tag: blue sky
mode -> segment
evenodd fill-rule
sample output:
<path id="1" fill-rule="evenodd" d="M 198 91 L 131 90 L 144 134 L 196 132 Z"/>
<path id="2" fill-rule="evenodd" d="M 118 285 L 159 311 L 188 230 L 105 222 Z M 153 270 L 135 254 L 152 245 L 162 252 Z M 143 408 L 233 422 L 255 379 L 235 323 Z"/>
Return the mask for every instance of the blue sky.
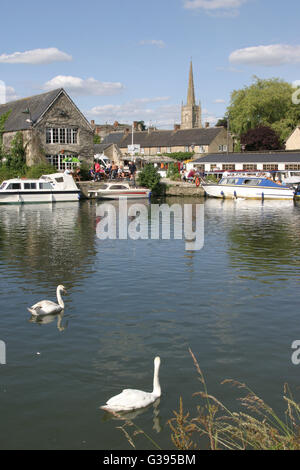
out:
<path id="1" fill-rule="evenodd" d="M 8 2 L 1 6 L 0 53 L 0 79 L 6 83 L 7 100 L 28 96 L 62 86 L 88 118 L 100 123 L 117 121 L 130 123 L 134 120 L 144 120 L 147 124 L 152 123 L 163 129 L 172 127 L 175 122 L 180 122 L 180 105 L 186 98 L 190 57 L 193 61 L 196 100 L 201 100 L 203 111 L 203 120 L 213 122 L 224 115 L 232 90 L 251 84 L 253 74 L 263 78 L 279 77 L 290 82 L 300 80 L 299 0 L 274 1 L 270 0 L 147 0 L 120 0 L 79 2 L 64 0 L 46 3 L 28 0 Z"/>

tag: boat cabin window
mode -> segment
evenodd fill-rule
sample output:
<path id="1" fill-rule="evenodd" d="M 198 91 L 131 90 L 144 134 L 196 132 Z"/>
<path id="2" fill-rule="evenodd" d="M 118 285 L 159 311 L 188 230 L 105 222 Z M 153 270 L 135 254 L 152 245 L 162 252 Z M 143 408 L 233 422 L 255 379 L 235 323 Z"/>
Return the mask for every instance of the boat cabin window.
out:
<path id="1" fill-rule="evenodd" d="M 0 187 L 0 190 L 3 190 L 5 188 L 6 184 L 6 182 L 3 182 Z"/>
<path id="2" fill-rule="evenodd" d="M 260 179 L 245 179 L 243 183 L 243 184 L 250 185 L 258 185 L 260 184 L 262 180 Z"/>
<path id="3" fill-rule="evenodd" d="M 99 184 L 99 189 L 105 190 L 106 188 L 107 190 L 108 185 L 106 184 L 101 184 L 100 186 Z"/>
<path id="4" fill-rule="evenodd" d="M 47 190 L 51 190 L 52 188 L 51 184 L 47 182 L 48 183 L 39 183 L 39 189 Z"/>
<path id="5" fill-rule="evenodd" d="M 57 177 L 59 178 L 55 178 L 55 181 L 58 183 L 63 183 L 64 182 L 64 178 L 62 177 Z"/>
<path id="6" fill-rule="evenodd" d="M 36 183 L 24 183 L 24 190 L 36 190 Z"/>
<path id="7" fill-rule="evenodd" d="M 110 188 L 111 189 L 115 190 L 128 189 L 126 186 L 122 185 L 111 185 Z"/>
<path id="8" fill-rule="evenodd" d="M 21 184 L 19 183 L 10 183 L 6 189 L 9 190 L 20 190 L 21 188 Z"/>

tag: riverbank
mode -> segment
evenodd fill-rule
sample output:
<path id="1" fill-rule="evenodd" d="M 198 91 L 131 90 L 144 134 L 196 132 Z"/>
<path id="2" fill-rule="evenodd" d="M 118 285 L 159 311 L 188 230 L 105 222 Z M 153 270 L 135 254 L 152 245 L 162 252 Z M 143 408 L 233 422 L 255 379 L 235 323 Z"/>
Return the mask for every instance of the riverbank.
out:
<path id="1" fill-rule="evenodd" d="M 186 182 L 178 181 L 172 181 L 167 178 L 163 178 L 160 183 L 165 187 L 163 192 L 165 196 L 188 197 L 203 197 L 205 193 L 202 187 L 198 187 L 194 184 Z M 81 199 L 90 199 L 88 193 L 92 190 L 97 190 L 103 182 L 84 181 L 82 182 L 78 182 L 77 185 L 81 192 Z"/>

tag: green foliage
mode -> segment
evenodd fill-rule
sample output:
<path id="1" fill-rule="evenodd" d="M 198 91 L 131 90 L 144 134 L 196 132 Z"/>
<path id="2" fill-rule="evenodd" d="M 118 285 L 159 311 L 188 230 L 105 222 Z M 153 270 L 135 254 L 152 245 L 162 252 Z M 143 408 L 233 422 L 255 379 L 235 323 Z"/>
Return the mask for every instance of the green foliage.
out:
<path id="1" fill-rule="evenodd" d="M 167 177 L 174 181 L 180 180 L 181 178 L 180 171 L 179 173 L 178 165 L 175 163 L 171 163 L 168 168 L 167 175 Z"/>
<path id="2" fill-rule="evenodd" d="M 1 183 L 6 180 L 19 177 L 23 177 L 24 175 L 24 171 L 21 171 L 21 172 L 15 169 L 8 167 L 5 165 L 1 165 L 0 168 L 0 183 Z"/>
<path id="3" fill-rule="evenodd" d="M 222 126 L 227 129 L 228 123 L 227 118 L 225 117 L 220 119 L 219 119 L 217 123 L 216 124 L 217 128 L 218 127 Z"/>
<path id="4" fill-rule="evenodd" d="M 32 178 L 37 179 L 41 177 L 42 175 L 56 173 L 57 169 L 53 166 L 45 163 L 46 164 L 41 164 L 33 166 L 28 168 L 25 174 L 26 178 Z"/>
<path id="5" fill-rule="evenodd" d="M 0 159 L 1 161 L 4 156 L 4 152 L 2 147 L 3 143 L 3 134 L 5 130 L 5 123 L 11 112 L 11 110 L 9 110 L 9 111 L 0 116 Z"/>
<path id="6" fill-rule="evenodd" d="M 88 181 L 90 178 L 89 172 L 90 166 L 86 163 L 84 162 L 80 164 L 80 176 L 82 181 Z"/>
<path id="7" fill-rule="evenodd" d="M 138 174 L 137 181 L 140 186 L 142 186 L 151 189 L 152 193 L 156 194 L 160 194 L 161 192 L 161 188 L 160 181 L 161 177 L 157 170 L 158 169 L 153 166 L 154 165 L 150 163 L 145 166 L 145 168 Z"/>
<path id="8" fill-rule="evenodd" d="M 26 168 L 26 161 L 25 150 L 23 142 L 23 135 L 21 132 L 17 132 L 11 143 L 11 146 L 10 151 L 7 157 L 6 164 L 6 166 L 12 169 L 19 171 L 24 172 Z"/>
<path id="9" fill-rule="evenodd" d="M 179 160 L 177 161 L 182 161 L 187 160 L 192 158 L 194 154 L 193 152 L 175 152 L 171 153 L 164 153 L 163 155 L 170 157 L 172 159 Z"/>
<path id="10" fill-rule="evenodd" d="M 101 142 L 101 137 L 97 134 L 95 134 L 94 137 L 94 144 L 100 144 Z"/>
<path id="11" fill-rule="evenodd" d="M 278 134 L 282 144 L 298 124 L 300 120 L 300 107 L 292 103 L 292 95 L 295 91 L 291 84 L 277 78 L 267 79 L 260 79 L 254 76 L 254 83 L 251 85 L 239 90 L 234 90 L 231 95 L 231 101 L 230 105 L 227 109 L 227 114 L 230 118 L 230 129 L 238 138 L 249 130 L 261 126 L 267 126 L 272 127 Z"/>

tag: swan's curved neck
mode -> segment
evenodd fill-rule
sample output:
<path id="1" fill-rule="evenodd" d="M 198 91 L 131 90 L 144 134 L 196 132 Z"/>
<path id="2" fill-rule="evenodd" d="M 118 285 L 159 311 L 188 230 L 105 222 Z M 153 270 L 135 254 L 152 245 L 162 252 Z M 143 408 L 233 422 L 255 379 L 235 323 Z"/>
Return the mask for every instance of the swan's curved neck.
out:
<path id="1" fill-rule="evenodd" d="M 57 297 L 58 303 L 63 310 L 64 308 L 64 302 L 61 295 L 61 291 L 60 288 L 57 288 Z"/>
<path id="2" fill-rule="evenodd" d="M 153 390 L 152 394 L 157 396 L 158 397 L 162 396 L 161 395 L 161 389 L 159 379 L 159 369 L 160 365 L 155 364 L 154 374 L 153 383 Z"/>

